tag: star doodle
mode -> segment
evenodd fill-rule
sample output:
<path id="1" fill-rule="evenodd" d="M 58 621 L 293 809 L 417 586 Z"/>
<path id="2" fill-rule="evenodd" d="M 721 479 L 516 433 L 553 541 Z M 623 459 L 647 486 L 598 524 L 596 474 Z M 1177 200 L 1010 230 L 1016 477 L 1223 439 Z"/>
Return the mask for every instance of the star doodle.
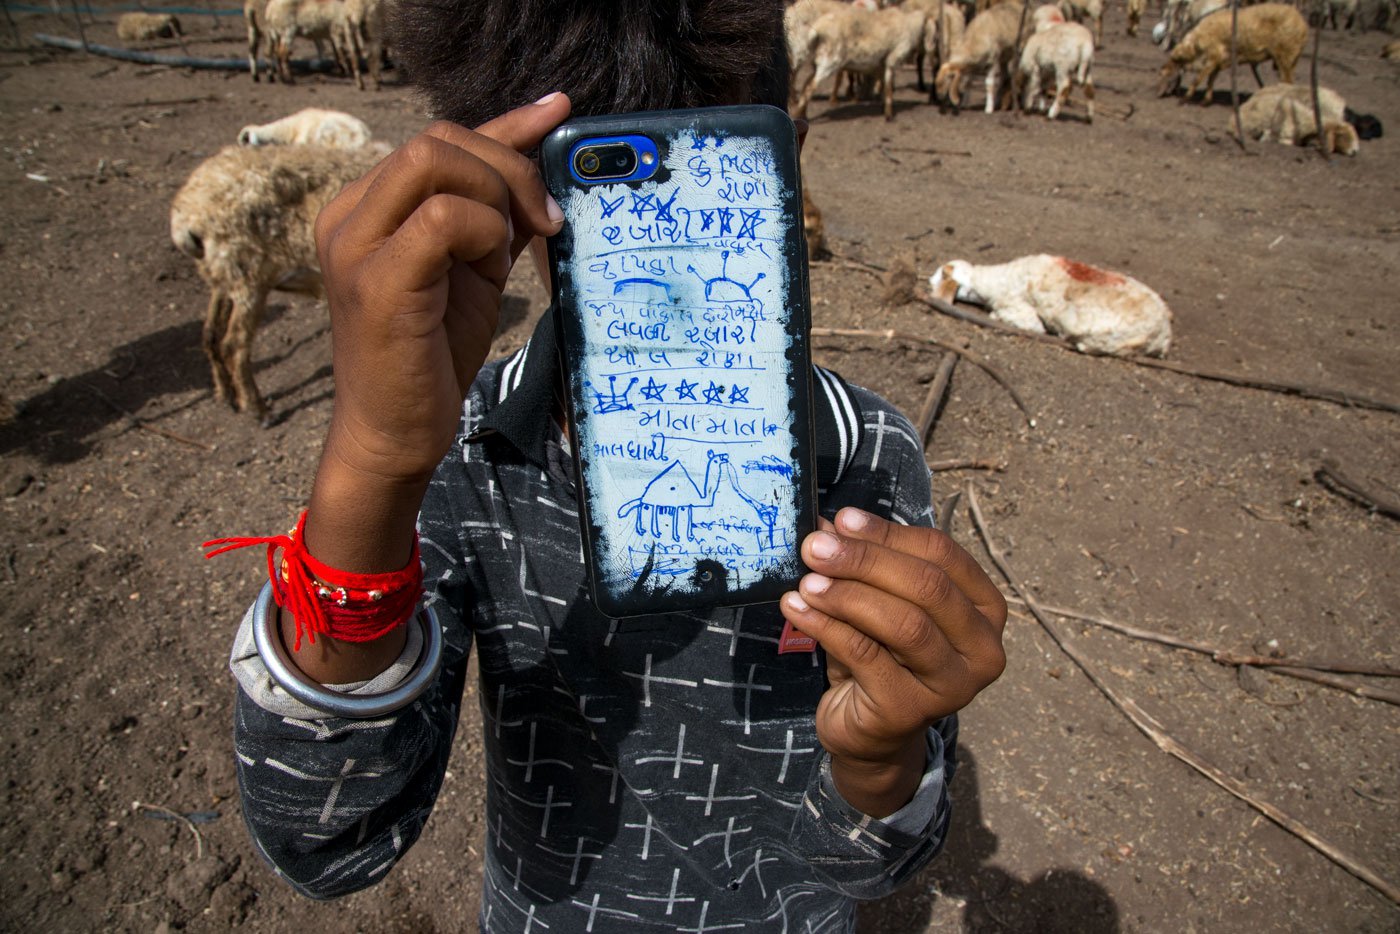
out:
<path id="1" fill-rule="evenodd" d="M 748 404 L 748 397 L 749 387 L 740 387 L 736 385 L 731 387 L 729 401 L 729 405 Z"/>
<path id="2" fill-rule="evenodd" d="M 676 389 L 678 400 L 689 399 L 693 401 L 697 401 L 693 391 L 699 383 L 690 382 L 682 378 Z"/>
<path id="3" fill-rule="evenodd" d="M 666 388 L 668 384 L 658 384 L 653 377 L 649 377 L 648 383 L 641 387 L 642 394 L 647 400 L 655 402 L 663 402 L 662 393 Z"/>
<path id="4" fill-rule="evenodd" d="M 718 404 L 723 402 L 724 387 L 717 384 L 711 380 L 710 386 L 703 391 L 705 402 L 709 404 Z"/>

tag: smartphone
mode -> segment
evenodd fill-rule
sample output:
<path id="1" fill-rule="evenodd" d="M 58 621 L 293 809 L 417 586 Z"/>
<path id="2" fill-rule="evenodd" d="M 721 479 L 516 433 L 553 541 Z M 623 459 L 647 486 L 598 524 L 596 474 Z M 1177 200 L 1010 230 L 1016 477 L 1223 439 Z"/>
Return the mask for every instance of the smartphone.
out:
<path id="1" fill-rule="evenodd" d="M 796 131 L 785 111 L 754 105 L 582 118 L 563 124 L 541 144 L 543 180 L 565 213 L 565 224 L 549 242 L 560 356 L 578 483 L 579 510 L 592 600 L 604 614 L 615 617 L 775 601 L 804 574 L 798 545 L 815 526 L 816 507 L 811 428 L 810 310 Z"/>

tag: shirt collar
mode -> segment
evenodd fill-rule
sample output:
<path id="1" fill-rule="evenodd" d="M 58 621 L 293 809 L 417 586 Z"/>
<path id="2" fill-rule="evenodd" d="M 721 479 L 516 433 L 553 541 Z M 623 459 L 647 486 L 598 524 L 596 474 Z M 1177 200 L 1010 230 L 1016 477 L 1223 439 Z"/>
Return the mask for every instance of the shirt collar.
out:
<path id="1" fill-rule="evenodd" d="M 498 368 L 495 384 L 482 387 L 488 398 L 488 409 L 475 432 L 467 440 L 475 442 L 492 433 L 501 435 L 537 466 L 545 467 L 547 463 L 546 444 L 551 432 L 556 430 L 551 415 L 556 406 L 555 386 L 559 378 L 554 311 L 551 305 L 541 317 L 530 340 Z"/>

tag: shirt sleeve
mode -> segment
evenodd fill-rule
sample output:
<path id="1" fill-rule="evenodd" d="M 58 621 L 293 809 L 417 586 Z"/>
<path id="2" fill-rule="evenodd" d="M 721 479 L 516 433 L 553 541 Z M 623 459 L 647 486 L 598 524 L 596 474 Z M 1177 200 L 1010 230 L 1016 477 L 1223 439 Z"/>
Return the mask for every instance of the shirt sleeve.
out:
<path id="1" fill-rule="evenodd" d="M 929 729 L 927 767 L 911 802 L 882 820 L 863 813 L 844 800 L 834 785 L 829 758 L 824 757 L 810 782 L 793 829 L 792 843 L 828 885 L 848 896 L 867 900 L 888 894 L 926 865 L 942 849 L 951 815 L 948 787 L 956 767 L 957 716 L 952 714 Z M 933 527 L 929 471 L 915 430 L 906 418 L 882 398 L 856 386 L 851 389 L 862 410 L 863 435 L 842 481 L 830 488 L 820 504 L 820 512 L 830 519 L 843 506 L 855 506 L 906 525 Z"/>
<path id="2" fill-rule="evenodd" d="M 471 640 L 459 609 L 470 605 L 471 586 L 440 475 L 427 492 L 422 515 L 445 517 L 438 525 L 419 527 L 427 603 L 433 604 L 444 630 L 444 661 L 437 682 L 409 706 L 379 720 L 325 718 L 294 700 L 272 682 L 252 643 L 250 618 L 245 616 L 230 663 L 237 682 L 234 739 L 243 815 L 257 850 L 276 872 L 302 894 L 321 899 L 343 896 L 377 882 L 418 838 L 440 790 L 457 725 Z M 380 692 L 400 682 L 417 658 L 423 640 L 415 627 L 400 659 L 372 682 L 335 687 L 355 693 Z"/>

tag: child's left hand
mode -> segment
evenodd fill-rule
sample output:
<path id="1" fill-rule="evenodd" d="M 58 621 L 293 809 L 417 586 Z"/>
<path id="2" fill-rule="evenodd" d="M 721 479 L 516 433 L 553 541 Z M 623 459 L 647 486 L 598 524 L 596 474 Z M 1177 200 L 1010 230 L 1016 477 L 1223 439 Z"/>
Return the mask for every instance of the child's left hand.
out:
<path id="1" fill-rule="evenodd" d="M 1005 599 L 975 560 L 946 534 L 933 529 L 900 525 L 854 508 L 845 508 L 804 540 L 802 555 L 811 572 L 780 602 L 784 617 L 826 649 L 829 686 L 816 713 L 818 737 L 833 758 L 833 767 L 867 775 L 884 768 L 922 771 L 925 730 L 938 720 L 963 708 L 1006 667 L 1002 636 L 1008 612 Z"/>

